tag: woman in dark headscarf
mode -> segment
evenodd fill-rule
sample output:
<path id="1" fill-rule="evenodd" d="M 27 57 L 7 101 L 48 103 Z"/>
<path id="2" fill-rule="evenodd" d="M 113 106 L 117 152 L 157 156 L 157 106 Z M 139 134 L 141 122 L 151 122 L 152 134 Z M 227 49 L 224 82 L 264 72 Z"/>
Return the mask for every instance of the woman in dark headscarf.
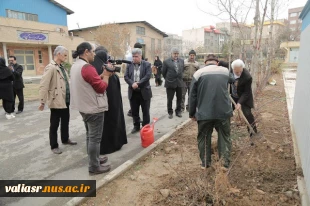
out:
<path id="1" fill-rule="evenodd" d="M 162 62 L 159 58 L 159 56 L 156 56 L 155 58 L 154 65 L 157 69 L 157 73 L 155 75 L 155 80 L 156 86 L 161 86 L 162 84 L 161 76 L 162 74 Z"/>
<path id="2" fill-rule="evenodd" d="M 124 115 L 122 99 L 121 89 L 119 77 L 115 73 L 109 78 L 109 82 L 107 90 L 107 94 L 108 100 L 109 110 L 105 112 L 104 117 L 104 126 L 103 130 L 101 143 L 100 148 L 100 155 L 109 154 L 121 149 L 122 145 L 127 144 L 127 139 L 125 122 Z M 108 57 L 107 53 L 103 50 L 97 50 L 95 58 L 92 64 L 96 69 L 99 75 L 103 72 L 104 65 L 107 61 L 107 57 Z"/>
<path id="3" fill-rule="evenodd" d="M 13 73 L 11 69 L 10 69 L 6 66 L 5 59 L 0 57 L 0 99 L 2 99 L 2 104 L 4 109 L 6 113 L 6 117 L 7 119 L 11 119 L 15 117 L 11 112 L 13 104 L 14 99 L 13 92 L 13 86 L 12 82 L 14 79 Z"/>

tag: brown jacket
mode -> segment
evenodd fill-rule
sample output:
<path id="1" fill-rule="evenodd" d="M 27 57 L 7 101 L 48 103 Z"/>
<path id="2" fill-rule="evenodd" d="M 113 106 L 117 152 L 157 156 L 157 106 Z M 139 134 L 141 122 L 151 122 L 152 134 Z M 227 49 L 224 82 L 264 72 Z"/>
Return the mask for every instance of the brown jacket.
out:
<path id="1" fill-rule="evenodd" d="M 197 61 L 193 62 L 189 62 L 187 58 L 185 61 L 184 59 L 184 64 L 183 81 L 186 82 L 191 82 L 192 79 L 194 74 L 199 68 L 199 63 Z"/>
<path id="2" fill-rule="evenodd" d="M 48 107 L 50 108 L 54 108 L 58 109 L 67 108 L 66 103 L 66 83 L 63 74 L 61 70 L 55 61 L 53 61 L 45 67 L 45 70 L 42 78 L 40 82 L 39 93 L 40 101 L 45 104 L 47 100 L 48 102 Z M 66 72 L 68 79 L 69 77 L 67 71 Z"/>

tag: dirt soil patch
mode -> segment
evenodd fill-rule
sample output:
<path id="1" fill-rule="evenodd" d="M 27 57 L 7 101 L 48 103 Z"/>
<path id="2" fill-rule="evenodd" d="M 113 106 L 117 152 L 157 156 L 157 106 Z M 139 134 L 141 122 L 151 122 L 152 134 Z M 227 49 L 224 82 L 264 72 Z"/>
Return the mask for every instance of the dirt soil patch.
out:
<path id="1" fill-rule="evenodd" d="M 245 125 L 239 118 L 237 114 L 232 118 L 231 133 L 233 142 L 232 149 L 232 164 L 228 171 L 222 168 L 219 161 L 217 161 L 216 132 L 213 133 L 213 149 L 212 166 L 205 170 L 201 170 L 197 146 L 197 122 L 192 122 L 180 130 L 168 140 L 163 143 L 150 154 L 118 178 L 97 191 L 97 196 L 89 199 L 81 205 L 86 206 L 94 205 L 99 206 L 113 205 L 117 206 L 124 205 L 172 205 L 236 205 L 240 206 L 247 205 L 255 206 L 270 205 L 279 205 L 284 206 L 301 205 L 297 188 L 296 176 L 301 174 L 296 169 L 286 103 L 285 93 L 283 85 L 282 75 L 277 75 L 273 77 L 278 83 L 274 86 L 267 86 L 261 94 L 257 94 L 255 114 L 258 124 L 258 129 L 263 137 L 255 139 L 255 146 L 250 146 L 249 136 Z"/>

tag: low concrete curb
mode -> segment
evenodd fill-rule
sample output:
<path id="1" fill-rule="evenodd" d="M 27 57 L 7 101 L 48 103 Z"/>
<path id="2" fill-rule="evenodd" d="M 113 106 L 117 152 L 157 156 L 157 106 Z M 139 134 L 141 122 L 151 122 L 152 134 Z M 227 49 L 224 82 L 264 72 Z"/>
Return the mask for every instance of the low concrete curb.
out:
<path id="1" fill-rule="evenodd" d="M 96 186 L 97 191 L 99 189 L 122 174 L 128 170 L 134 165 L 141 159 L 147 155 L 152 151 L 159 145 L 164 141 L 170 138 L 175 132 L 184 127 L 190 122 L 191 122 L 191 119 L 188 119 L 180 125 L 176 127 L 177 128 L 171 130 L 167 133 L 165 134 L 157 140 L 151 145 L 143 150 L 132 158 L 121 165 L 115 169 L 107 175 L 102 179 L 98 181 L 97 180 Z M 88 199 L 85 197 L 75 197 L 70 200 L 70 201 L 66 203 L 66 206 L 74 206 L 82 203 Z"/>

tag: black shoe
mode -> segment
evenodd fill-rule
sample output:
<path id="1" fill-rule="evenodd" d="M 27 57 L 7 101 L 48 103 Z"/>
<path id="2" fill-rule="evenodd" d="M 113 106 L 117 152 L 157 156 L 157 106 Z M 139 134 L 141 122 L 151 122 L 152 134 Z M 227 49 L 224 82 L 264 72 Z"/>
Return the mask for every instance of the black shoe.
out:
<path id="1" fill-rule="evenodd" d="M 132 111 L 130 109 L 127 114 L 127 116 L 132 117 Z"/>
<path id="2" fill-rule="evenodd" d="M 181 112 L 177 112 L 176 115 L 176 116 L 181 117 L 182 117 L 182 116 Z"/>
<path id="3" fill-rule="evenodd" d="M 169 114 L 168 118 L 171 119 L 173 118 L 173 114 Z"/>
<path id="4" fill-rule="evenodd" d="M 131 134 L 132 134 L 136 133 L 140 131 L 140 128 L 135 127 L 131 130 Z"/>
<path id="5" fill-rule="evenodd" d="M 111 170 L 111 166 L 110 165 L 104 166 L 100 165 L 102 166 L 99 166 L 96 170 L 90 171 L 89 172 L 90 175 L 93 175 L 105 173 L 110 171 Z"/>
<path id="6" fill-rule="evenodd" d="M 23 112 L 24 111 L 17 111 L 16 114 L 19 114 Z"/>
<path id="7" fill-rule="evenodd" d="M 77 142 L 75 141 L 71 141 L 69 138 L 68 141 L 63 143 L 65 145 L 77 145 Z"/>

